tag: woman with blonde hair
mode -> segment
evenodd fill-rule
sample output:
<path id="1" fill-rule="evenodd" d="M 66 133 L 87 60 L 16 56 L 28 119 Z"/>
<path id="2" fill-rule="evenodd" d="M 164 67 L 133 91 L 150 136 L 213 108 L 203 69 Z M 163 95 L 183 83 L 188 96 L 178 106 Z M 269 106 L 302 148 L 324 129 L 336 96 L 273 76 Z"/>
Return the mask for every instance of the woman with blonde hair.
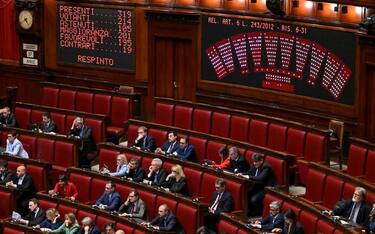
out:
<path id="1" fill-rule="evenodd" d="M 58 229 L 62 224 L 62 222 L 60 218 L 60 214 L 58 212 L 55 208 L 49 208 L 46 212 L 46 218 L 43 222 L 36 226 L 36 228 L 41 228 L 42 231 L 48 231 Z"/>
<path id="2" fill-rule="evenodd" d="M 179 193 L 183 195 L 188 196 L 189 194 L 187 185 L 187 181 L 183 170 L 181 166 L 180 165 L 176 165 L 172 167 L 171 173 L 167 176 L 166 180 L 162 185 L 162 186 L 170 191 L 175 193 Z"/>
<path id="3" fill-rule="evenodd" d="M 74 213 L 68 213 L 63 217 L 65 217 L 65 221 L 64 222 L 58 229 L 47 232 L 49 233 L 53 233 L 70 234 L 75 234 L 79 231 L 80 227 L 78 224 L 75 216 Z"/>

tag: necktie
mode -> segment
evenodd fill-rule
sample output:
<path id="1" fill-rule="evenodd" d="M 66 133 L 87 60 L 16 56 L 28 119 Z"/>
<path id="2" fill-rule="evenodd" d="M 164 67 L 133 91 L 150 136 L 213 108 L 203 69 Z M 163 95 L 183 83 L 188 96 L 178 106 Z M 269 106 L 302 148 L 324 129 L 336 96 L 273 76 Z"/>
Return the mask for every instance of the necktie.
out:
<path id="1" fill-rule="evenodd" d="M 173 147 L 174 143 L 170 144 L 166 152 L 168 155 Z"/>
<path id="2" fill-rule="evenodd" d="M 356 212 L 357 204 L 358 203 L 353 203 L 352 209 L 350 214 L 349 219 L 350 221 L 355 222 L 354 217 Z"/>
<path id="3" fill-rule="evenodd" d="M 219 193 L 214 203 L 211 207 L 212 210 L 215 211 L 216 211 L 218 205 L 221 199 L 223 193 Z"/>
<path id="4" fill-rule="evenodd" d="M 154 183 L 157 183 L 158 179 L 158 173 L 155 173 L 154 179 Z"/>
<path id="5" fill-rule="evenodd" d="M 148 136 L 145 136 L 143 140 L 143 148 L 145 148 L 146 144 L 146 137 Z"/>
<path id="6" fill-rule="evenodd" d="M 256 169 L 255 177 L 256 176 L 258 175 L 258 169 Z"/>

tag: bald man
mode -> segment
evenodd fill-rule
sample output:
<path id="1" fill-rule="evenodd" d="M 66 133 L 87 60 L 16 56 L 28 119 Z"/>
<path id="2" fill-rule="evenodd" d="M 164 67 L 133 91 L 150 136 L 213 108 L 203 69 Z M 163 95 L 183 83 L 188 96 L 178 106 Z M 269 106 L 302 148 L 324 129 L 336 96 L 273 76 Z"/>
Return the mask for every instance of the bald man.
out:
<path id="1" fill-rule="evenodd" d="M 177 218 L 169 208 L 167 204 L 163 204 L 159 206 L 158 210 L 158 214 L 151 222 L 147 223 L 141 223 L 144 225 L 151 225 L 156 229 L 162 231 L 172 231 L 177 233 L 175 234 L 184 234 L 185 232 L 182 226 L 179 222 Z"/>
<path id="2" fill-rule="evenodd" d="M 18 212 L 23 216 L 27 214 L 28 210 L 28 202 L 30 199 L 35 197 L 36 191 L 33 181 L 32 176 L 26 173 L 26 167 L 22 165 L 21 165 L 17 167 L 16 175 L 16 179 L 5 184 L 8 186 L 23 190 L 21 194 L 17 200 L 17 212 Z"/>
<path id="3" fill-rule="evenodd" d="M 122 230 L 118 230 L 114 233 L 117 234 L 124 234 L 126 233 Z"/>

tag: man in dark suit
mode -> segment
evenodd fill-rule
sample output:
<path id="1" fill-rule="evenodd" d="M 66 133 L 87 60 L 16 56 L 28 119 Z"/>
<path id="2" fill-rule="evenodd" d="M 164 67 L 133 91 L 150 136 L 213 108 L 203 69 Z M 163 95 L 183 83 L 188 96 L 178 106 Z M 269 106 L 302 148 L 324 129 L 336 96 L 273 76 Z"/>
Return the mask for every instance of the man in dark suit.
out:
<path id="1" fill-rule="evenodd" d="M 351 200 L 347 200 L 338 202 L 335 206 L 333 210 L 333 215 L 337 216 L 341 216 L 349 220 L 349 221 L 360 225 L 363 226 L 367 225 L 371 208 L 365 201 L 366 194 L 366 190 L 364 188 L 360 187 L 356 187 Z"/>
<path id="2" fill-rule="evenodd" d="M 129 194 L 127 199 L 126 202 L 121 205 L 118 211 L 121 217 L 122 216 L 133 218 L 140 220 L 147 220 L 147 215 L 146 208 L 145 204 L 143 200 L 139 198 L 139 192 L 136 190 L 132 190 Z"/>
<path id="3" fill-rule="evenodd" d="M 155 139 L 151 136 L 148 135 L 148 130 L 146 127 L 142 126 L 140 127 L 139 127 L 137 132 L 138 134 L 138 135 L 133 145 L 131 145 L 139 150 L 143 150 L 153 152 L 155 151 L 156 147 Z"/>
<path id="4" fill-rule="evenodd" d="M 35 198 L 33 198 L 29 200 L 29 204 L 28 204 L 30 212 L 25 216 L 21 219 L 18 221 L 21 223 L 30 226 L 34 226 L 38 225 L 43 222 L 46 218 L 46 214 L 45 213 L 39 206 L 39 201 Z"/>
<path id="5" fill-rule="evenodd" d="M 27 213 L 29 200 L 35 196 L 36 192 L 36 190 L 31 175 L 27 174 L 25 166 L 22 165 L 17 167 L 17 169 L 16 173 L 17 177 L 12 181 L 6 183 L 6 186 L 17 188 L 22 190 L 22 194 L 18 197 L 17 202 L 17 212 L 21 214 L 22 215 L 26 215 Z"/>
<path id="6" fill-rule="evenodd" d="M 39 126 L 39 130 L 43 132 L 48 133 L 52 132 L 57 133 L 57 128 L 56 124 L 51 118 L 50 112 L 44 112 L 42 115 L 42 121 Z"/>
<path id="7" fill-rule="evenodd" d="M 96 201 L 95 205 L 100 209 L 106 210 L 109 211 L 117 211 L 121 203 L 121 198 L 118 192 L 115 191 L 116 187 L 115 183 L 111 181 L 108 181 L 105 186 L 105 190 L 104 192 L 98 200 Z"/>
<path id="8" fill-rule="evenodd" d="M 159 206 L 158 211 L 158 215 L 149 223 L 141 223 L 144 224 L 148 224 L 153 225 L 155 229 L 162 231 L 169 231 L 174 232 L 177 234 L 184 234 L 185 232 L 182 227 L 177 218 L 170 210 L 166 204 L 163 204 Z"/>
<path id="9" fill-rule="evenodd" d="M 149 172 L 145 180 L 147 180 L 148 184 L 158 186 L 160 187 L 163 182 L 165 181 L 168 174 L 162 167 L 163 162 L 162 161 L 162 160 L 158 158 L 154 158 L 151 163 L 150 167 L 149 168 Z"/>
<path id="10" fill-rule="evenodd" d="M 275 228 L 283 228 L 284 226 L 284 216 L 282 212 L 281 214 L 281 203 L 278 201 L 274 201 L 269 204 L 270 209 L 270 214 L 260 220 L 258 220 L 251 224 L 252 227 L 258 228 L 262 230 L 263 231 L 270 231 L 274 229 Z"/>
<path id="11" fill-rule="evenodd" d="M 95 224 L 91 217 L 84 217 L 81 222 L 82 225 L 80 229 L 77 234 L 101 234 L 101 232 L 97 226 Z"/>
<path id="12" fill-rule="evenodd" d="M 301 224 L 297 222 L 297 216 L 293 210 L 290 209 L 286 211 L 284 215 L 285 220 L 283 228 L 275 228 L 270 231 L 273 233 L 292 234 L 304 234 L 304 230 L 302 225 Z"/>
<path id="13" fill-rule="evenodd" d="M 140 167 L 140 163 L 138 158 L 132 158 L 129 163 L 128 166 L 129 170 L 126 172 L 124 177 L 132 181 L 139 182 L 140 182 L 143 180 L 144 176 L 144 172 L 143 168 Z"/>
<path id="14" fill-rule="evenodd" d="M 0 164 L 0 185 L 5 185 L 7 182 L 15 180 L 16 176 L 7 168 L 8 164 L 8 162 L 6 161 L 1 161 Z"/>
<path id="15" fill-rule="evenodd" d="M 169 132 L 168 133 L 168 140 L 160 147 L 155 150 L 155 153 L 163 154 L 167 155 L 172 154 L 179 148 L 179 143 L 177 140 L 178 137 L 176 132 L 172 131 L 171 131 Z"/>
<path id="16" fill-rule="evenodd" d="M 196 160 L 195 149 L 193 145 L 189 144 L 189 141 L 187 136 L 184 136 L 180 138 L 179 143 L 179 148 L 172 154 L 178 157 L 180 159 L 195 162 Z"/>
<path id="17" fill-rule="evenodd" d="M 253 165 L 248 172 L 242 173 L 244 175 L 248 175 L 249 179 L 257 182 L 248 192 L 248 216 L 260 216 L 262 213 L 262 202 L 265 195 L 264 188 L 266 186 L 275 186 L 275 182 L 276 184 L 274 173 L 272 169 L 271 165 L 264 161 L 264 154 L 257 153 L 252 156 L 253 161 Z"/>
<path id="18" fill-rule="evenodd" d="M 231 147 L 229 150 L 230 164 L 228 170 L 235 173 L 240 173 L 247 172 L 249 169 L 249 164 L 244 156 L 239 154 L 237 147 Z"/>
<path id="19" fill-rule="evenodd" d="M 205 226 L 206 226 L 211 230 L 216 231 L 217 228 L 216 225 L 218 222 L 220 215 L 220 213 L 225 212 L 231 212 L 233 209 L 234 205 L 232 196 L 230 192 L 226 190 L 226 187 L 225 180 L 221 178 L 218 178 L 215 183 L 215 187 L 216 191 L 214 192 L 209 205 L 209 215 L 205 217 L 204 222 Z"/>
<path id="20" fill-rule="evenodd" d="M 76 138 L 80 139 L 81 143 L 81 145 L 79 149 L 80 152 L 79 163 L 81 167 L 90 167 L 91 161 L 94 159 L 92 155 L 93 155 L 96 150 L 96 145 L 93 136 L 91 127 L 84 125 L 84 119 L 80 117 L 77 117 L 73 122 L 70 130 L 71 134 L 72 135 Z"/>
<path id="21" fill-rule="evenodd" d="M 17 122 L 14 114 L 12 113 L 11 112 L 9 107 L 5 107 L 1 109 L 0 110 L 0 124 L 7 127 L 17 127 Z"/>

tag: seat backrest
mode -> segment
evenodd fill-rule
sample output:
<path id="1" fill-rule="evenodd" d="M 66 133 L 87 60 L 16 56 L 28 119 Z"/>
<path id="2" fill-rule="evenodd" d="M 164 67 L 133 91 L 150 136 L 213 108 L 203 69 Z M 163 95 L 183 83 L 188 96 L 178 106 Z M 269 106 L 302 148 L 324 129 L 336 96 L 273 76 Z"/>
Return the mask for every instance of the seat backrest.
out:
<path id="1" fill-rule="evenodd" d="M 94 97 L 94 110 L 93 108 L 94 113 L 109 116 L 111 112 L 111 96 L 102 94 L 95 94 Z"/>
<path id="2" fill-rule="evenodd" d="M 31 113 L 30 119 L 30 123 L 41 123 L 42 121 L 42 119 L 43 111 L 37 110 L 32 110 Z"/>
<path id="3" fill-rule="evenodd" d="M 207 140 L 205 139 L 200 138 L 192 136 L 190 137 L 189 138 L 189 143 L 193 145 L 195 149 L 196 153 L 196 155 L 198 162 L 200 162 L 204 160 L 206 156 L 206 150 Z"/>
<path id="4" fill-rule="evenodd" d="M 332 234 L 334 231 L 335 227 L 331 225 L 327 222 L 323 220 L 318 220 L 316 231 L 316 233 Z"/>
<path id="5" fill-rule="evenodd" d="M 198 214 L 198 210 L 194 207 L 192 207 L 186 204 L 184 204 L 180 202 L 178 205 L 177 209 L 176 214 L 186 233 L 191 234 L 197 233 L 196 232 L 196 231 L 198 227 L 199 220 Z"/>
<path id="6" fill-rule="evenodd" d="M 286 137 L 287 127 L 285 126 L 280 125 L 272 123 L 269 125 L 268 132 L 268 138 L 267 147 L 279 151 L 285 151 L 286 145 Z"/>
<path id="7" fill-rule="evenodd" d="M 132 117 L 131 107 L 131 103 L 129 99 L 130 98 L 118 97 L 114 96 L 113 98 L 112 96 L 111 107 L 111 126 L 122 127 L 123 127 L 124 121 L 126 121 L 130 118 Z"/>
<path id="8" fill-rule="evenodd" d="M 250 122 L 249 118 L 238 116 L 233 115 L 231 116 L 230 133 L 230 138 L 234 140 L 242 141 L 247 142 L 248 139 L 249 123 Z"/>
<path id="9" fill-rule="evenodd" d="M 86 125 L 91 127 L 93 136 L 95 143 L 99 143 L 105 141 L 105 133 L 103 132 L 104 130 L 104 123 L 102 120 L 87 118 L 86 117 L 85 122 Z"/>
<path id="10" fill-rule="evenodd" d="M 30 123 L 31 110 L 27 108 L 17 107 L 15 109 L 15 114 L 17 122 L 19 127 L 23 129 L 28 129 L 28 126 Z"/>
<path id="11" fill-rule="evenodd" d="M 29 158 L 35 158 L 36 154 L 36 146 L 37 148 L 36 139 L 37 141 L 36 137 L 32 136 L 24 135 L 20 135 L 19 140 L 21 141 L 24 148 L 28 154 L 29 156 Z"/>
<path id="12" fill-rule="evenodd" d="M 247 201 L 243 201 L 243 197 L 242 190 L 243 185 L 240 183 L 238 183 L 233 181 L 227 180 L 226 183 L 226 188 L 231 194 L 233 198 L 234 204 L 234 210 L 240 210 L 244 209 L 244 204 L 242 203 Z"/>
<path id="13" fill-rule="evenodd" d="M 145 203 L 146 205 L 148 217 L 155 217 L 156 213 L 156 209 L 158 209 L 158 207 L 155 208 L 156 200 L 156 194 L 153 194 L 153 193 L 141 190 L 140 192 L 139 190 L 140 197 Z"/>
<path id="14" fill-rule="evenodd" d="M 60 217 L 64 217 L 65 215 L 66 214 L 71 212 L 71 213 L 75 214 L 77 213 L 77 209 L 73 207 L 65 205 L 59 204 L 57 208 L 59 212 L 60 216 Z"/>
<path id="15" fill-rule="evenodd" d="M 287 172 L 286 171 L 286 164 L 284 160 L 282 159 L 281 159 L 267 155 L 265 159 L 272 167 L 272 169 L 274 173 L 276 179 L 276 183 L 279 185 L 283 185 L 287 184 L 286 177 Z"/>
<path id="16" fill-rule="evenodd" d="M 25 232 L 9 227 L 4 227 L 3 232 L 3 234 L 25 234 Z"/>
<path id="17" fill-rule="evenodd" d="M 250 123 L 250 130 L 249 141 L 247 141 L 251 144 L 257 145 L 260 146 L 266 146 L 267 142 L 267 131 L 269 123 L 267 122 L 262 121 L 254 119 L 252 119 Z"/>
<path id="18" fill-rule="evenodd" d="M 54 163 L 59 166 L 65 167 L 67 168 L 71 166 L 77 166 L 75 161 L 74 158 L 74 146 L 72 143 L 60 141 L 56 141 L 55 144 L 54 159 Z"/>
<path id="19" fill-rule="evenodd" d="M 56 124 L 58 131 L 58 133 L 63 134 L 65 134 L 65 116 L 66 118 L 65 114 L 55 113 L 52 112 L 51 114 L 51 118 Z M 69 127 L 70 129 L 70 126 Z"/>
<path id="20" fill-rule="evenodd" d="M 341 199 L 344 182 L 340 179 L 334 176 L 328 175 L 326 179 L 324 191 L 323 201 L 323 205 L 329 209 L 333 209 L 335 203 Z"/>
<path id="21" fill-rule="evenodd" d="M 155 141 L 157 147 L 160 147 L 167 139 L 167 131 L 159 129 L 153 128 L 152 128 L 148 130 L 148 134 L 153 137 L 154 137 Z"/>
<path id="22" fill-rule="evenodd" d="M 202 197 L 202 202 L 206 203 L 210 203 L 210 201 L 214 191 L 215 191 L 215 182 L 217 178 L 219 178 L 218 176 L 212 175 L 208 173 L 204 173 L 202 177 L 200 192 L 200 197 Z"/>
<path id="23" fill-rule="evenodd" d="M 191 197 L 195 197 L 199 196 L 200 192 L 201 182 L 203 173 L 200 171 L 192 168 L 186 167 L 185 166 L 184 171 L 187 181 L 189 192 Z"/>
<path id="24" fill-rule="evenodd" d="M 221 158 L 218 153 L 218 152 L 221 147 L 225 146 L 225 144 L 219 142 L 213 141 L 208 141 L 207 146 L 206 158 L 213 161 L 217 164 L 221 163 Z"/>
<path id="25" fill-rule="evenodd" d="M 349 182 L 345 182 L 344 185 L 341 199 L 339 200 L 350 200 L 352 198 L 356 185 L 353 184 Z"/>
<path id="26" fill-rule="evenodd" d="M 117 230 L 122 230 L 126 233 L 132 234 L 134 230 L 134 228 L 130 226 L 120 223 L 117 223 L 116 226 Z M 131 223 L 130 225 L 132 225 Z"/>
<path id="27" fill-rule="evenodd" d="M 139 126 L 131 124 L 131 125 L 128 126 L 128 136 L 127 138 L 128 142 L 128 146 L 132 146 L 130 145 L 134 144 L 135 140 L 136 139 L 138 135 L 137 131 Z"/>
<path id="28" fill-rule="evenodd" d="M 36 154 L 35 158 L 38 159 L 44 160 L 48 162 L 53 162 L 54 158 L 54 149 L 55 141 L 50 139 L 38 137 L 40 138 L 37 139 Z"/>
<path id="29" fill-rule="evenodd" d="M 59 90 L 58 88 L 48 87 L 43 87 L 43 91 L 42 89 L 43 94 L 42 101 L 42 105 L 44 105 L 52 107 L 58 107 L 59 94 Z"/>
<path id="30" fill-rule="evenodd" d="M 91 196 L 90 196 L 92 201 L 96 202 L 104 192 L 105 190 L 105 186 L 107 182 L 105 179 L 93 178 L 91 182 Z"/>
<path id="31" fill-rule="evenodd" d="M 143 163 L 139 166 L 142 166 L 140 167 L 144 169 L 145 173 L 148 173 L 149 172 L 149 168 L 151 164 L 152 160 L 152 158 L 147 157 L 143 157 L 141 163 Z"/>
<path id="32" fill-rule="evenodd" d="M 191 107 L 184 106 L 180 105 L 176 105 L 174 111 L 174 126 L 177 127 L 185 129 L 191 129 L 192 127 L 192 122 L 193 108 Z"/>
<path id="33" fill-rule="evenodd" d="M 271 202 L 275 201 L 279 201 L 281 204 L 282 206 L 282 199 L 280 199 L 280 198 L 267 193 L 266 193 L 264 198 L 263 201 L 263 214 L 262 216 L 264 217 L 268 215 L 269 215 L 270 211 L 270 207 L 269 206 Z"/>
<path id="34" fill-rule="evenodd" d="M 175 200 L 165 197 L 158 195 L 160 196 L 157 196 L 156 206 L 156 210 L 160 205 L 164 204 L 168 204 L 167 205 L 172 212 L 175 213 L 176 213 L 177 207 L 177 202 Z"/>
<path id="35" fill-rule="evenodd" d="M 324 188 L 325 184 L 326 174 L 314 169 L 310 168 L 308 171 L 307 176 L 306 187 L 306 191 L 305 198 L 309 200 L 309 201 L 316 202 L 321 201 L 323 200 L 323 196 Z"/>
<path id="36" fill-rule="evenodd" d="M 43 191 L 48 189 L 46 186 L 46 176 L 47 174 L 44 168 L 41 166 L 32 165 L 28 164 L 27 167 L 27 173 L 28 173 L 32 176 L 34 184 L 35 184 L 36 191 Z"/>
<path id="37" fill-rule="evenodd" d="M 77 200 L 84 203 L 91 201 L 91 177 L 83 175 L 74 172 L 69 174 L 69 181 L 76 185 L 77 191 L 78 193 Z"/>
<path id="38" fill-rule="evenodd" d="M 78 111 L 86 112 L 91 113 L 93 112 L 93 93 L 78 91 L 76 97 L 76 102 L 75 109 Z"/>
<path id="39" fill-rule="evenodd" d="M 1 210 L 0 214 L 0 218 L 3 219 L 10 217 L 12 210 L 16 207 L 12 207 L 12 194 L 9 192 L 4 191 L 0 191 L 0 210 Z"/>
<path id="40" fill-rule="evenodd" d="M 60 89 L 59 96 L 59 102 L 58 107 L 61 108 L 73 110 L 75 109 L 75 103 L 76 91 L 67 89 Z"/>
<path id="41" fill-rule="evenodd" d="M 194 109 L 193 120 L 193 130 L 196 131 L 206 133 L 210 133 L 211 125 L 211 117 L 212 113 L 211 111 L 198 108 L 196 108 Z"/>
<path id="42" fill-rule="evenodd" d="M 310 133 L 307 133 L 305 145 L 304 158 L 306 161 L 319 162 L 324 162 L 325 160 L 325 153 L 326 147 L 325 142 L 325 138 L 324 136 L 309 132 Z"/>
<path id="43" fill-rule="evenodd" d="M 305 145 L 305 142 L 306 132 L 304 131 L 292 128 L 288 128 L 287 135 L 286 152 L 290 154 L 295 155 L 300 158 L 303 157 Z"/>
<path id="44" fill-rule="evenodd" d="M 100 148 L 99 153 L 99 168 L 103 168 L 105 164 L 106 165 L 110 171 L 115 171 L 117 167 L 117 163 L 116 158 L 117 160 L 117 155 L 121 153 L 118 151 L 112 150 L 110 149 Z"/>
<path id="45" fill-rule="evenodd" d="M 121 184 L 117 184 L 116 187 L 116 189 L 123 201 L 126 201 L 126 199 L 131 191 L 132 191 L 133 188 L 126 185 Z"/>
<path id="46" fill-rule="evenodd" d="M 173 126 L 173 118 L 174 112 L 173 114 L 174 109 L 174 105 L 172 104 L 161 103 L 157 102 L 155 108 L 155 113 L 154 122 L 165 125 Z"/>
<path id="47" fill-rule="evenodd" d="M 71 128 L 74 121 L 77 116 L 73 115 L 66 115 L 65 127 L 64 131 L 66 135 L 70 134 Z"/>
<path id="48" fill-rule="evenodd" d="M 219 229 L 221 233 L 236 233 L 238 229 L 239 228 L 235 225 L 224 220 L 220 220 L 218 224 L 218 231 Z"/>
<path id="49" fill-rule="evenodd" d="M 88 217 L 90 217 L 95 224 L 95 222 L 97 217 L 96 214 L 89 212 L 81 210 L 78 210 L 76 218 L 77 218 L 77 221 L 80 225 L 81 223 L 83 218 Z"/>
<path id="50" fill-rule="evenodd" d="M 355 144 L 351 144 L 349 149 L 347 166 L 348 164 L 347 172 L 349 175 L 354 176 L 360 176 L 365 174 L 364 172 L 365 168 L 366 158 L 367 149 L 356 145 Z"/>
<path id="51" fill-rule="evenodd" d="M 212 116 L 212 121 L 211 134 L 214 135 L 225 137 L 229 137 L 230 120 L 231 115 L 222 113 L 216 112 L 214 112 Z"/>
<path id="52" fill-rule="evenodd" d="M 104 230 L 105 225 L 109 222 L 112 221 L 112 220 L 106 217 L 105 217 L 98 215 L 96 219 L 96 224 L 99 229 L 100 230 Z"/>
<path id="53" fill-rule="evenodd" d="M 45 211 L 49 209 L 50 208 L 55 208 L 57 207 L 57 203 L 56 202 L 48 201 L 50 200 L 39 199 L 39 207 L 40 207 Z"/>
<path id="54" fill-rule="evenodd" d="M 283 202 L 282 211 L 284 212 L 290 209 L 294 211 L 297 216 L 298 217 L 301 210 L 302 209 L 288 202 Z"/>
<path id="55" fill-rule="evenodd" d="M 367 154 L 366 165 L 365 174 L 365 178 L 369 181 L 373 183 L 375 183 L 375 171 L 372 171 L 375 166 L 375 150 L 369 150 Z"/>
<path id="56" fill-rule="evenodd" d="M 319 218 L 315 215 L 307 211 L 303 210 L 302 210 L 300 215 L 299 217 L 299 221 L 302 225 L 304 228 L 304 233 L 309 234 L 316 234 L 316 226 L 318 219 Z"/>

